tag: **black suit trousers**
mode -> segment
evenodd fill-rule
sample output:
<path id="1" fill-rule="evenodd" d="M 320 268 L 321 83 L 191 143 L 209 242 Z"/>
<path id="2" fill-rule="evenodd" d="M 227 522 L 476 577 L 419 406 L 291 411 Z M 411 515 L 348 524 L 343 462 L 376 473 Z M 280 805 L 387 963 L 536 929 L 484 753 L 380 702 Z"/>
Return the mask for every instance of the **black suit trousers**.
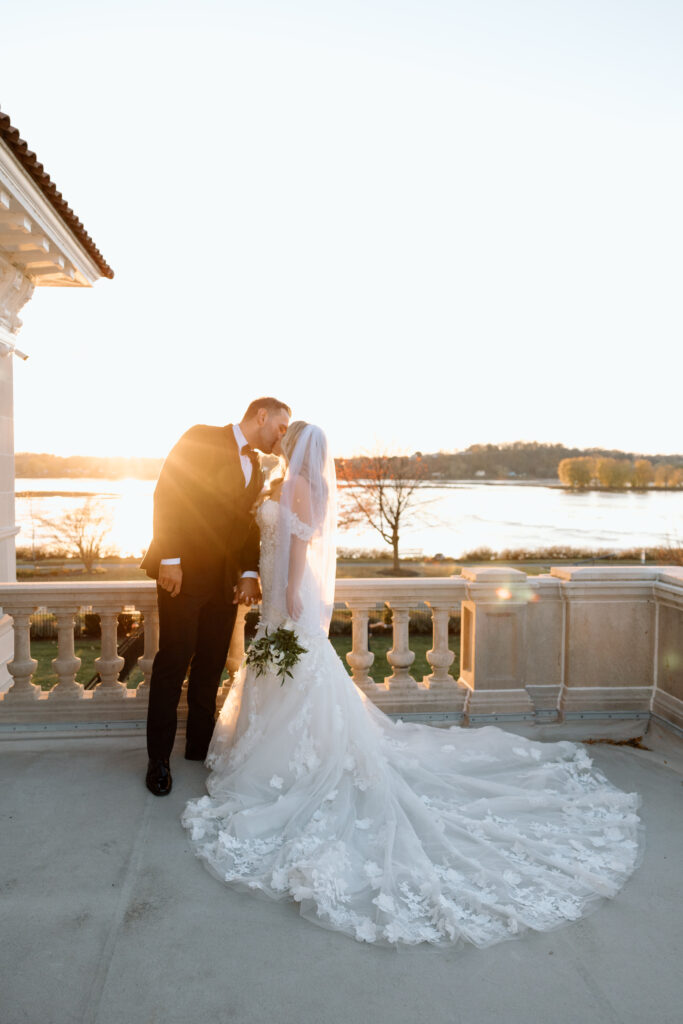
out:
<path id="1" fill-rule="evenodd" d="M 169 759 L 174 743 L 177 725 L 177 710 L 183 682 L 189 669 L 187 698 L 188 706 L 186 750 L 194 756 L 203 756 L 209 744 L 215 724 L 216 695 L 227 656 L 237 608 L 221 590 L 198 594 L 181 593 L 174 597 L 158 585 L 159 625 L 159 650 L 154 660 L 151 680 L 147 724 L 147 744 L 149 757 L 155 759 Z"/>

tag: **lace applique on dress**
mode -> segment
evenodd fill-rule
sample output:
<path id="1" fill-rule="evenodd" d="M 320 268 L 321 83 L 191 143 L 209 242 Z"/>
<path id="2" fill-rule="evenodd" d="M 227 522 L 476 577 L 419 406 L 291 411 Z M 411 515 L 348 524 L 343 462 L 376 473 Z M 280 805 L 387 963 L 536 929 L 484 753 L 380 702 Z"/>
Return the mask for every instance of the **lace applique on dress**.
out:
<path id="1" fill-rule="evenodd" d="M 384 944 L 468 942 L 484 947 L 532 929 L 544 931 L 577 919 L 600 897 L 616 895 L 640 859 L 638 796 L 617 790 L 591 763 L 583 748 L 567 742 L 537 743 L 492 727 L 438 729 L 431 726 L 392 722 L 357 690 L 326 636 L 312 633 L 304 639 L 307 650 L 283 686 L 275 674 L 258 677 L 242 668 L 232 685 L 211 741 L 209 795 L 188 803 L 182 821 L 191 834 L 197 855 L 228 885 L 300 902 L 302 916 L 362 941 Z M 282 621 L 282 610 L 275 606 L 271 583 L 279 517 L 277 504 L 267 501 L 256 512 L 261 532 L 262 624 Z M 293 518 L 293 533 L 305 525 Z"/>
<path id="2" fill-rule="evenodd" d="M 313 527 L 303 521 L 294 513 L 289 513 L 289 520 L 291 533 L 295 536 L 307 542 L 314 536 L 315 531 Z"/>

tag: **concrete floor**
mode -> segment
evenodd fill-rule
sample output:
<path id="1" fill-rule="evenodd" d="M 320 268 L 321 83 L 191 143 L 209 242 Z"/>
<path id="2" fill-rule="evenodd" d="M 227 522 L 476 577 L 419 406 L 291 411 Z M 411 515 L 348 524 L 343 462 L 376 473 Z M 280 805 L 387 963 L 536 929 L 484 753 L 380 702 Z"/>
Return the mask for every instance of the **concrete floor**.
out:
<path id="1" fill-rule="evenodd" d="M 375 1024 L 522 1024 L 680 1024 L 683 1019 L 683 857 L 683 743 L 666 732 L 651 730 L 645 740 L 652 752 L 607 745 L 592 746 L 589 753 L 617 786 L 641 793 L 648 843 L 643 864 L 615 901 L 602 903 L 590 917 L 552 933 L 529 936 L 484 950 L 377 949 L 305 923 L 294 906 L 261 900 L 221 887 L 193 856 L 178 818 L 186 800 L 203 792 L 204 766 L 174 757 L 174 792 L 161 800 L 148 794 L 142 783 L 146 759 L 142 740 L 7 741 L 0 745 L 0 922 L 0 1023 L 5 1024 L 343 1024 L 366 1021 Z"/>

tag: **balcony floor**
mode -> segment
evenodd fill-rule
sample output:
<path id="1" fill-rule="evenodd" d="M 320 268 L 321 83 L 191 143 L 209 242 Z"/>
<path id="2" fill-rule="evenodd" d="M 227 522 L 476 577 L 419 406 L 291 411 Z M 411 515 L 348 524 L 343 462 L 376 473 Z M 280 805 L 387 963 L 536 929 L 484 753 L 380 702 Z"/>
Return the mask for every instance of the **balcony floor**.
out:
<path id="1" fill-rule="evenodd" d="M 142 785 L 146 758 L 143 739 L 113 740 L 8 741 L 0 745 L 0 847 L 3 941 L 0 948 L 0 1017 L 5 1024 L 348 1024 L 352 1021 L 394 1024 L 481 1024 L 537 1021 L 541 1024 L 641 1024 L 642 1020 L 679 1024 L 683 1016 L 680 960 L 683 878 L 683 742 L 653 726 L 644 741 L 652 751 L 605 745 L 591 746 L 590 754 L 617 785 L 642 794 L 648 846 L 642 866 L 615 901 L 603 903 L 590 917 L 552 933 L 535 935 L 480 951 L 472 947 L 454 951 L 422 947 L 396 951 L 373 948 L 303 922 L 294 906 L 264 901 L 221 887 L 193 856 L 178 818 L 186 800 L 203 792 L 204 767 L 174 756 L 174 790 L 168 799 L 153 798 Z"/>

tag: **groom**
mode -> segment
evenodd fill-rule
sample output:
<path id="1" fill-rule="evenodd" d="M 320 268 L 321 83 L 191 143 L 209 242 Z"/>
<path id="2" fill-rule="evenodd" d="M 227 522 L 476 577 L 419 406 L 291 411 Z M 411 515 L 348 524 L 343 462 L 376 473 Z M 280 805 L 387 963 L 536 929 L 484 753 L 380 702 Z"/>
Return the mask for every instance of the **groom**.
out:
<path id="1" fill-rule="evenodd" d="M 251 402 L 240 424 L 221 427 L 198 425 L 187 430 L 164 461 L 154 494 L 153 539 L 141 564 L 149 576 L 157 580 L 159 616 L 159 649 L 152 668 L 147 725 L 148 766 L 145 785 L 157 796 L 169 794 L 172 784 L 169 761 L 176 733 L 176 713 L 182 686 L 189 666 L 185 759 L 204 761 L 214 727 L 216 695 L 227 656 L 238 603 L 252 605 L 262 597 L 258 580 L 259 532 L 251 509 L 263 483 L 255 448 L 266 454 L 280 454 L 280 442 L 292 415 L 288 405 L 268 396 Z"/>

